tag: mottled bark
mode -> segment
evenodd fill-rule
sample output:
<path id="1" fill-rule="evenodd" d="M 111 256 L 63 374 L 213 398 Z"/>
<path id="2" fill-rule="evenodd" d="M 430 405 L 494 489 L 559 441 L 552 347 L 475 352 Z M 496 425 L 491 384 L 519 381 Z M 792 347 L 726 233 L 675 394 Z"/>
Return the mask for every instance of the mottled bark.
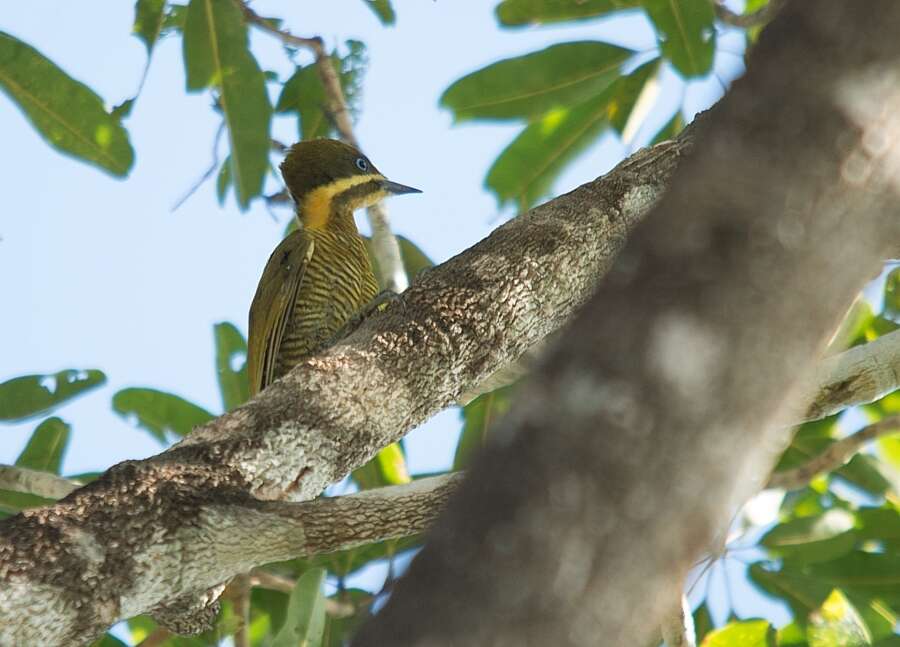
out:
<path id="1" fill-rule="evenodd" d="M 830 333 L 862 285 L 900 238 L 900 145 L 900 39 L 896 38 L 900 4 L 884 0 L 865 4 L 831 1 L 789 4 L 764 33 L 751 58 L 748 73 L 710 113 L 698 133 L 696 151 L 677 170 L 668 193 L 632 237 L 598 291 L 520 392 L 509 416 L 502 423 L 380 614 L 359 633 L 354 646 L 650 645 L 690 565 L 727 524 L 737 505 L 760 487 L 789 438 L 784 423 Z"/>
<path id="2" fill-rule="evenodd" d="M 172 615 L 187 600 L 192 610 L 210 587 L 273 557 L 253 546 L 257 526 L 237 527 L 219 544 L 210 528 L 220 526 L 222 511 L 244 510 L 265 500 L 302 500 L 311 498 L 458 397 L 463 392 L 561 326 L 589 296 L 631 230 L 661 194 L 674 167 L 690 145 L 689 136 L 638 153 L 605 176 L 504 225 L 479 244 L 425 274 L 398 299 L 339 344 L 306 361 L 247 404 L 195 430 L 184 442 L 153 458 L 116 465 L 95 482 L 74 492 L 52 507 L 33 510 L 0 522 L 0 642 L 53 644 L 85 641 L 117 620 L 165 606 L 171 624 L 193 623 L 196 613 L 180 619 Z"/>

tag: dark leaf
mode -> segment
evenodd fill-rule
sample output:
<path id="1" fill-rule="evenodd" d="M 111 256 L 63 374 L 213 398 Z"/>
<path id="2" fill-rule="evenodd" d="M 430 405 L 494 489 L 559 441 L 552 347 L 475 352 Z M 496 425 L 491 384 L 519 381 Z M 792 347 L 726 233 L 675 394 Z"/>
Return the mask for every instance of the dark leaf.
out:
<path id="1" fill-rule="evenodd" d="M 216 188 L 217 199 L 220 206 L 223 206 L 226 198 L 228 189 L 232 186 L 232 167 L 230 158 L 230 154 L 223 162 L 217 175 Z"/>
<path id="2" fill-rule="evenodd" d="M 328 614 L 323 644 L 327 647 L 345 647 L 362 624 L 371 617 L 370 607 L 373 600 L 373 595 L 367 591 L 359 589 L 344 589 L 329 598 L 332 602 L 340 606 L 354 609 L 353 613 L 345 613 L 334 615 Z"/>
<path id="3" fill-rule="evenodd" d="M 456 449 L 453 466 L 453 470 L 461 470 L 469 467 L 474 456 L 483 446 L 489 432 L 510 407 L 515 389 L 515 385 L 509 385 L 480 396 L 465 406 L 462 410 L 464 424 Z"/>
<path id="4" fill-rule="evenodd" d="M 376 14 L 383 25 L 393 25 L 396 21 L 396 16 L 392 6 L 390 0 L 363 0 L 364 3 Z"/>
<path id="5" fill-rule="evenodd" d="M 119 121 L 105 110 L 102 99 L 87 86 L 75 80 L 34 48 L 4 32 L 0 32 L 0 86 L 20 108 L 28 119 L 49 145 L 64 153 L 74 156 L 103 169 L 117 176 L 125 176 L 132 167 L 134 155 L 127 133 Z"/>
<path id="6" fill-rule="evenodd" d="M 705 75 L 711 70 L 715 51 L 714 7 L 711 0 L 644 0 L 643 5 L 659 34 L 661 42 L 660 46 L 662 53 L 682 75 L 689 78 Z"/>
<path id="7" fill-rule="evenodd" d="M 683 113 L 679 110 L 673 116 L 651 140 L 650 145 L 655 145 L 661 142 L 674 139 L 683 129 L 685 125 Z"/>
<path id="8" fill-rule="evenodd" d="M 248 47 L 247 30 L 240 10 L 235 3 L 228 0 L 190 0 L 184 31 L 184 56 L 188 90 L 200 90 L 211 86 L 217 88 L 219 104 L 227 126 L 231 152 L 232 175 L 239 205 L 245 209 L 252 198 L 260 194 L 269 168 L 269 158 L 271 109 L 265 85 L 265 77 Z"/>
<path id="9" fill-rule="evenodd" d="M 113 117 L 119 120 L 126 119 L 130 115 L 137 97 L 133 97 L 128 99 L 127 99 L 114 107 L 111 113 Z"/>
<path id="10" fill-rule="evenodd" d="M 497 62 L 457 80 L 445 91 L 440 100 L 442 106 L 451 110 L 456 121 L 471 119 L 531 119 L 555 109 L 567 108 L 585 101 L 603 91 L 620 76 L 622 64 L 634 53 L 630 50 L 601 42 L 585 41 L 557 44 L 540 51 Z"/>
<path id="11" fill-rule="evenodd" d="M 549 193 L 555 180 L 569 163 L 594 142 L 610 126 L 623 129 L 645 84 L 658 70 L 657 60 L 639 68 L 626 77 L 622 77 L 602 92 L 584 102 L 570 108 L 553 110 L 525 128 L 498 157 L 488 172 L 486 184 L 496 195 L 501 205 L 514 202 L 522 212 Z"/>
<path id="12" fill-rule="evenodd" d="M 225 411 L 229 411 L 249 400 L 249 392 L 246 363 L 247 349 L 247 343 L 243 336 L 234 325 L 228 322 L 221 322 L 214 325 L 214 334 L 216 354 L 216 368 L 219 386 Z"/>
<path id="13" fill-rule="evenodd" d="M 0 421 L 19 421 L 43 414 L 59 406 L 65 402 L 105 383 L 107 377 L 100 371 L 94 369 L 84 370 L 67 369 L 54 374 L 42 375 L 31 375 L 14 378 L 0 385 Z"/>
<path id="14" fill-rule="evenodd" d="M 692 614 L 696 641 L 699 642 L 711 631 L 715 628 L 708 605 L 705 601 L 696 608 Z"/>
<path id="15" fill-rule="evenodd" d="M 168 434 L 184 437 L 195 427 L 199 426 L 213 418 L 212 414 L 203 408 L 184 399 L 177 395 L 147 388 L 126 388 L 113 395 L 112 405 L 114 410 L 126 420 L 132 420 L 136 426 L 143 428 L 161 442 L 169 442 Z"/>
<path id="16" fill-rule="evenodd" d="M 165 8 L 166 0 L 137 0 L 135 7 L 135 17 L 133 25 L 133 32 L 143 41 L 149 57 L 161 32 L 165 15 Z"/>
<path id="17" fill-rule="evenodd" d="M 496 8 L 496 15 L 499 22 L 506 26 L 520 26 L 532 24 L 546 24 L 574 20 L 583 20 L 607 15 L 611 13 L 640 6 L 641 2 L 637 0 L 503 0 Z"/>
<path id="18" fill-rule="evenodd" d="M 165 36 L 171 33 L 183 33 L 187 15 L 187 5 L 175 4 L 171 4 L 166 12 L 164 17 L 160 37 Z"/>
<path id="19" fill-rule="evenodd" d="M 15 466 L 60 474 L 62 461 L 70 437 L 71 427 L 58 417 L 52 417 L 45 420 L 36 428 L 24 449 L 16 460 Z"/>
<path id="20" fill-rule="evenodd" d="M 93 642 L 90 647 L 128 647 L 127 643 L 120 640 L 111 634 L 107 633 L 102 637 Z"/>
<path id="21" fill-rule="evenodd" d="M 853 550 L 857 542 L 857 535 L 854 529 L 856 520 L 852 513 L 839 509 L 831 509 L 819 515 L 793 519 L 777 525 L 763 536 L 760 543 L 776 555 L 797 563 L 808 563 L 832 560 Z"/>

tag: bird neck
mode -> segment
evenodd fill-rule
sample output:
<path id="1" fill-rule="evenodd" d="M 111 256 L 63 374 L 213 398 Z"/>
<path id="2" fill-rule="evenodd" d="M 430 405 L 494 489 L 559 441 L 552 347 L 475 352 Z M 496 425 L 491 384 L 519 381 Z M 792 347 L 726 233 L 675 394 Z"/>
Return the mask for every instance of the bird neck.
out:
<path id="1" fill-rule="evenodd" d="M 353 217 L 354 210 L 374 204 L 386 195 L 380 184 L 384 179 L 381 175 L 371 174 L 338 179 L 330 183 L 316 187 L 297 200 L 299 217 L 308 230 L 325 230 L 358 234 Z"/>
<path id="2" fill-rule="evenodd" d="M 355 222 L 353 210 L 339 205 L 332 205 L 325 214 L 318 213 L 310 214 L 306 213 L 301 209 L 298 215 L 306 230 L 323 231 L 338 234 L 345 234 L 360 235 Z"/>

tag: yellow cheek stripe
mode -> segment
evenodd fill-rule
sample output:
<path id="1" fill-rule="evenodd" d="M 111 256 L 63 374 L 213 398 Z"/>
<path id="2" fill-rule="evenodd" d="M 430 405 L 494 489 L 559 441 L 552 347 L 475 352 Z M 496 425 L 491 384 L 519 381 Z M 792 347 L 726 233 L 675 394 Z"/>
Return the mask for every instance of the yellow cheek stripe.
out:
<path id="1" fill-rule="evenodd" d="M 313 229 L 321 229 L 327 226 L 331 213 L 331 204 L 336 196 L 353 187 L 374 180 L 384 180 L 383 176 L 379 174 L 367 174 L 338 179 L 329 184 L 317 188 L 310 192 L 302 201 L 300 208 L 300 214 L 305 227 Z M 360 204 L 351 205 L 353 209 L 371 204 L 384 196 L 384 192 L 379 190 L 378 195 L 368 196 L 359 200 Z"/>

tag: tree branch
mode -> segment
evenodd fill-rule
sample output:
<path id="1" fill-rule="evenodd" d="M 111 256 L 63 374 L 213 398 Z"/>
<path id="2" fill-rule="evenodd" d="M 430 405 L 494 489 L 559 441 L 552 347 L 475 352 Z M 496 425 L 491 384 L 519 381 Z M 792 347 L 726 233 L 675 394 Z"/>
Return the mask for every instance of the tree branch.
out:
<path id="1" fill-rule="evenodd" d="M 738 504 L 759 488 L 789 439 L 785 421 L 828 338 L 855 295 L 900 238 L 900 187 L 900 44 L 892 27 L 900 21 L 900 5 L 883 0 L 863 12 L 850 3 L 828 0 L 809 11 L 805 3 L 790 3 L 762 34 L 745 75 L 711 111 L 698 136 L 697 151 L 680 166 L 670 188 L 646 223 L 637 228 L 607 278 L 518 394 L 515 402 L 381 612 L 355 637 L 355 647 L 395 644 L 436 647 L 464 644 L 507 646 L 592 644 L 599 635 L 608 645 L 649 645 L 689 567 L 727 524 Z"/>
<path id="2" fill-rule="evenodd" d="M 900 432 L 900 416 L 891 416 L 865 427 L 858 431 L 831 444 L 825 451 L 814 457 L 804 464 L 795 468 L 773 473 L 770 477 L 766 487 L 771 488 L 793 489 L 805 486 L 813 478 L 820 473 L 834 470 L 844 464 L 862 448 L 867 443 L 882 436 Z"/>
<path id="3" fill-rule="evenodd" d="M 81 483 L 62 478 L 51 473 L 13 466 L 5 465 L 0 465 L 0 489 L 32 494 L 50 499 L 60 499 L 80 487 Z"/>
<path id="4" fill-rule="evenodd" d="M 358 149 L 363 150 L 355 135 L 349 110 L 338 75 L 320 37 L 305 38 L 296 36 L 285 30 L 278 28 L 260 16 L 242 0 L 236 0 L 242 10 L 247 22 L 277 38 L 288 46 L 305 48 L 311 50 L 315 57 L 315 62 L 325 91 L 326 101 L 326 108 L 342 140 Z M 386 289 L 399 293 L 406 289 L 409 284 L 396 235 L 392 234 L 386 208 L 380 203 L 366 209 L 372 233 L 372 250 L 378 262 L 379 274 L 379 283 Z"/>

